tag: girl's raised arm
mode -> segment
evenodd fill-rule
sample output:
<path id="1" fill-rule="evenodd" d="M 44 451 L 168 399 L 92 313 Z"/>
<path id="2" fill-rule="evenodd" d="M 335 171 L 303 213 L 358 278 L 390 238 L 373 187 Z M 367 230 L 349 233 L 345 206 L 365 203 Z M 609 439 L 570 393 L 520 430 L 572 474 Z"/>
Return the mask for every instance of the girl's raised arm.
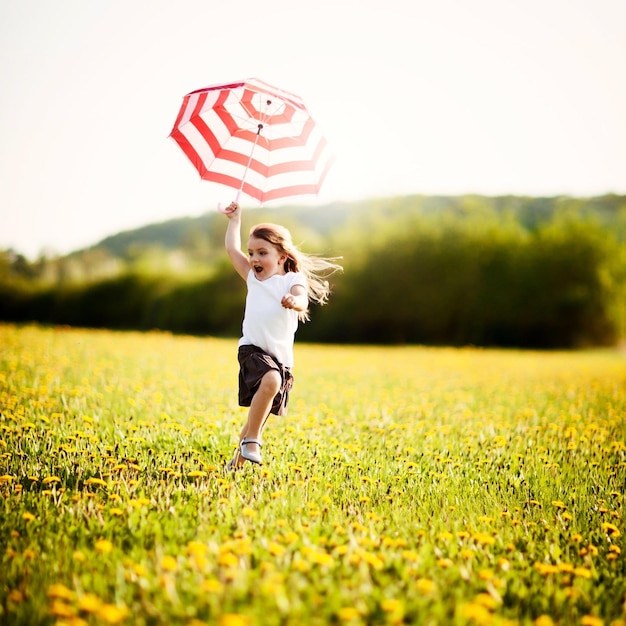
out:
<path id="1" fill-rule="evenodd" d="M 225 237 L 225 248 L 237 273 L 246 281 L 250 270 L 250 266 L 247 257 L 241 249 L 241 210 L 238 204 L 234 202 L 223 212 L 228 216 L 229 221 Z"/>

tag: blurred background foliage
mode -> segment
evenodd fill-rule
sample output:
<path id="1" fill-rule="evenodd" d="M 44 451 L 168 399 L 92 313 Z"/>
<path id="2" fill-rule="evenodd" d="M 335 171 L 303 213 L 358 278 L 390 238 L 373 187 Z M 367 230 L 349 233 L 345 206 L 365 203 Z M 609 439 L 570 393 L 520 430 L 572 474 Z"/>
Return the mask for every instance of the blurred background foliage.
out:
<path id="1" fill-rule="evenodd" d="M 326 342 L 463 345 L 547 348 L 570 348 L 618 344 L 626 334 L 626 196 L 608 195 L 594 198 L 490 196 L 411 196 L 332 204 L 322 207 L 287 206 L 269 210 L 244 208 L 244 248 L 247 231 L 255 222 L 272 221 L 286 225 L 305 252 L 343 257 L 344 272 L 330 277 L 333 293 L 330 306 L 312 309 L 312 321 L 298 330 L 299 340 Z M 225 217 L 213 211 L 198 217 L 176 219 L 109 236 L 93 247 L 61 257 L 44 254 L 32 262 L 13 250 L 0 252 L 0 319 L 7 321 L 131 329 L 158 329 L 181 333 L 239 336 L 246 288 L 232 268 L 224 252 Z"/>

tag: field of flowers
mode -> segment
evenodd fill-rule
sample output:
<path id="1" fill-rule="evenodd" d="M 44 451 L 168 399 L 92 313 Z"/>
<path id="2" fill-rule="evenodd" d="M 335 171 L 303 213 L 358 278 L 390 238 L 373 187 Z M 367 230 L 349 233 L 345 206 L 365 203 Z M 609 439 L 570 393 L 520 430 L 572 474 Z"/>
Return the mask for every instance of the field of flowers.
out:
<path id="1" fill-rule="evenodd" d="M 234 475 L 223 472 L 246 414 L 237 404 L 236 341 L 223 339 L 0 325 L 0 624 L 78 626 L 101 624 L 219 626 L 326 624 L 514 625 L 626 625 L 625 497 L 626 475 L 626 355 L 617 351 L 557 353 L 441 348 L 296 345 L 295 385 L 287 418 L 272 418 L 265 435 L 264 467 L 248 465 Z"/>

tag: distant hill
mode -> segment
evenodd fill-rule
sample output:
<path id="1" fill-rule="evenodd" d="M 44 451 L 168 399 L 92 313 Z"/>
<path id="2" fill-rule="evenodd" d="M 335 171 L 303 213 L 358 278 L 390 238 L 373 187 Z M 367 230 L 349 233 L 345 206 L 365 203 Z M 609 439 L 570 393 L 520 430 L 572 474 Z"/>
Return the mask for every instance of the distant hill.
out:
<path id="1" fill-rule="evenodd" d="M 626 231 L 626 196 L 610 194 L 591 198 L 500 196 L 493 197 L 477 195 L 443 196 L 412 195 L 333 203 L 321 206 L 286 205 L 272 209 L 243 207 L 243 236 L 253 223 L 268 221 L 281 223 L 291 230 L 294 240 L 311 253 L 337 254 L 358 243 L 359 238 L 373 236 L 404 225 L 408 228 L 414 221 L 425 217 L 453 220 L 459 218 L 481 221 L 509 219 L 532 231 L 559 213 L 571 213 L 592 218 L 621 232 Z M 36 279 L 46 283 L 83 282 L 116 275 L 129 270 L 161 274 L 166 273 L 209 274 L 224 255 L 223 242 L 227 219 L 214 210 L 197 217 L 176 218 L 109 235 L 94 245 L 55 259 L 43 259 L 31 265 L 18 254 L 18 262 L 9 260 L 9 264 L 29 280 Z"/>
<path id="2" fill-rule="evenodd" d="M 249 222 L 274 221 L 291 227 L 295 232 L 314 233 L 317 237 L 326 238 L 349 224 L 358 226 L 358 222 L 368 223 L 384 217 L 391 220 L 446 211 L 459 215 L 467 215 L 473 211 L 503 215 L 507 213 L 530 229 L 552 218 L 557 211 L 574 211 L 581 215 L 595 215 L 602 223 L 613 223 L 619 216 L 626 217 L 626 196 L 612 194 L 593 198 L 500 196 L 493 197 L 476 195 L 448 196 L 431 196 L 415 195 L 330 204 L 316 207 L 291 205 L 270 209 L 255 208 L 251 209 L 244 208 L 244 221 Z M 221 245 L 225 228 L 225 217 L 215 212 L 210 212 L 197 217 L 185 217 L 152 224 L 108 236 L 91 248 L 102 248 L 114 256 L 126 259 L 133 258 L 132 250 L 138 246 L 158 246 L 165 250 L 171 250 L 193 247 L 199 236 L 212 243 Z M 80 254 L 83 249 L 72 254 Z"/>
<path id="3" fill-rule="evenodd" d="M 287 226 L 304 252 L 342 257 L 343 272 L 332 276 L 333 305 L 312 311 L 317 322 L 299 329 L 301 339 L 326 342 L 427 343 L 442 345 L 493 345 L 549 348 L 612 345 L 626 336 L 626 196 L 530 198 L 511 196 L 421 196 L 415 195 L 313 207 L 289 206 L 273 209 L 244 209 L 243 245 L 250 225 L 270 220 Z M 244 290 L 224 251 L 224 238 L 228 218 L 214 211 L 201 216 L 175 219 L 112 235 L 96 245 L 57 259 L 41 259 L 32 264 L 10 251 L 0 255 L 0 319 L 128 329 L 158 328 L 175 332 L 235 336 L 239 331 Z"/>

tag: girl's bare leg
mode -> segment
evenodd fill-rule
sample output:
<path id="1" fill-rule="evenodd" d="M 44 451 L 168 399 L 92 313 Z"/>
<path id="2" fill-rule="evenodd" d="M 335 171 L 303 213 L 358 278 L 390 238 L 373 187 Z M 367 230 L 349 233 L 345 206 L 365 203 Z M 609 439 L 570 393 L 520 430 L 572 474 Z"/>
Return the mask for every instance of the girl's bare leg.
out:
<path id="1" fill-rule="evenodd" d="M 279 372 L 275 370 L 270 370 L 262 378 L 258 389 L 253 398 L 249 409 L 247 422 L 240 434 L 240 442 L 245 438 L 251 438 L 260 439 L 266 421 L 270 413 L 274 398 L 281 388 L 282 380 Z M 235 466 L 241 466 L 245 461 L 237 451 L 234 463 Z M 250 443 L 246 445 L 250 452 L 258 452 L 258 444 Z"/>

